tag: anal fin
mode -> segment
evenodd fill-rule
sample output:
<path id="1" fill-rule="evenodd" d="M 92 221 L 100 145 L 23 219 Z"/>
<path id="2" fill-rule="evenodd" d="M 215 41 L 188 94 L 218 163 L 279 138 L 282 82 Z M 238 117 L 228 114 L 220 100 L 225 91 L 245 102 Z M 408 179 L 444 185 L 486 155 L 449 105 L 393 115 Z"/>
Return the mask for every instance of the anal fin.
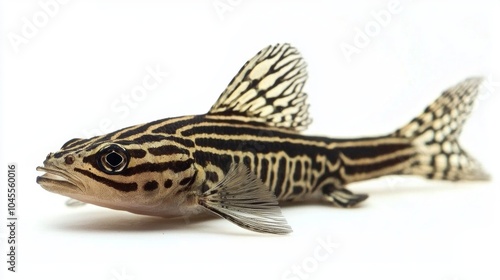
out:
<path id="1" fill-rule="evenodd" d="M 225 177 L 214 187 L 204 192 L 198 199 L 198 203 L 213 213 L 243 228 L 261 233 L 286 234 L 292 231 L 285 218 L 283 217 L 276 197 L 242 162 L 238 164 L 233 164 Z"/>
<path id="2" fill-rule="evenodd" d="M 344 208 L 348 208 L 353 207 L 357 205 L 361 202 L 365 200 L 369 197 L 367 194 L 360 194 L 354 193 L 349 190 L 345 188 L 339 188 L 330 186 L 326 186 L 322 189 L 325 200 L 330 202 L 337 206 Z"/>

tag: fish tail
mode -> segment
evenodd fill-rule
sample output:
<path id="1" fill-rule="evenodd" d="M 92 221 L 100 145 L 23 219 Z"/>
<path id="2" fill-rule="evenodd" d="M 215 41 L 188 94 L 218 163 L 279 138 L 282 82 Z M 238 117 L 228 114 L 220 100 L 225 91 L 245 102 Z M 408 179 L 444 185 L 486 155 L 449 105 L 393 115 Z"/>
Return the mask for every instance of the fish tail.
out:
<path id="1" fill-rule="evenodd" d="M 417 151 L 415 162 L 401 173 L 424 176 L 430 179 L 453 180 L 488 180 L 489 176 L 482 168 L 480 164 L 463 149 L 458 141 L 463 126 L 473 107 L 474 101 L 478 94 L 483 78 L 472 77 L 448 89 L 426 109 L 422 114 L 415 118 L 408 124 L 395 132 L 392 136 L 409 138 Z"/>

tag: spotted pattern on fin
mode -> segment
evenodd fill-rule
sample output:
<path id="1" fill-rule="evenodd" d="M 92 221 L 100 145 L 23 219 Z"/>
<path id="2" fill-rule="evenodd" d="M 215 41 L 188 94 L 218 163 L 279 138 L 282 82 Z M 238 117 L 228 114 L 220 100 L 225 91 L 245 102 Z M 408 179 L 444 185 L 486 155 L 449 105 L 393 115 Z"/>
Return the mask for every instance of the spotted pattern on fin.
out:
<path id="1" fill-rule="evenodd" d="M 468 78 L 462 82 L 448 89 L 433 103 L 426 108 L 422 114 L 414 119 L 407 125 L 394 133 L 394 136 L 399 136 L 412 139 L 413 144 L 419 152 L 418 159 L 412 167 L 404 171 L 404 173 L 425 176 L 431 179 L 458 180 L 485 180 L 489 179 L 489 175 L 485 173 L 479 163 L 464 150 L 461 147 L 458 141 L 463 126 L 473 107 L 475 99 L 480 89 L 482 78 Z"/>

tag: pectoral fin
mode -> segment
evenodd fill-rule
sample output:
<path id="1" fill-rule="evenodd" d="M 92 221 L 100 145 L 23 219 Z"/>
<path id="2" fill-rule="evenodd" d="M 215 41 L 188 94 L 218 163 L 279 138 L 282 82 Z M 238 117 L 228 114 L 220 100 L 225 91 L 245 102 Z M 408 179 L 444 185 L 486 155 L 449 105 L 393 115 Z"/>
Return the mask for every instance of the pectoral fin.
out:
<path id="1" fill-rule="evenodd" d="M 226 219 L 243 228 L 261 233 L 286 234 L 292 231 L 286 220 L 282 215 L 278 202 L 275 196 L 243 163 L 233 164 L 225 177 L 214 187 L 203 193 L 199 198 L 198 203 L 214 213 Z"/>

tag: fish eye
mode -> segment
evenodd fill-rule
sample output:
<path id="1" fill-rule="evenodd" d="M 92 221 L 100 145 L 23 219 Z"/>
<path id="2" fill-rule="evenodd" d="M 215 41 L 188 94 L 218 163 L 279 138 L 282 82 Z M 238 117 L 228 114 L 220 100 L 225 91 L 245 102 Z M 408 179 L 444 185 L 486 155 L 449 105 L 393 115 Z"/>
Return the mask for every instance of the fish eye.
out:
<path id="1" fill-rule="evenodd" d="M 129 155 L 127 151 L 122 147 L 113 143 L 102 148 L 97 154 L 97 161 L 98 165 L 102 171 L 108 174 L 118 174 L 124 170 L 127 166 L 129 162 Z"/>

